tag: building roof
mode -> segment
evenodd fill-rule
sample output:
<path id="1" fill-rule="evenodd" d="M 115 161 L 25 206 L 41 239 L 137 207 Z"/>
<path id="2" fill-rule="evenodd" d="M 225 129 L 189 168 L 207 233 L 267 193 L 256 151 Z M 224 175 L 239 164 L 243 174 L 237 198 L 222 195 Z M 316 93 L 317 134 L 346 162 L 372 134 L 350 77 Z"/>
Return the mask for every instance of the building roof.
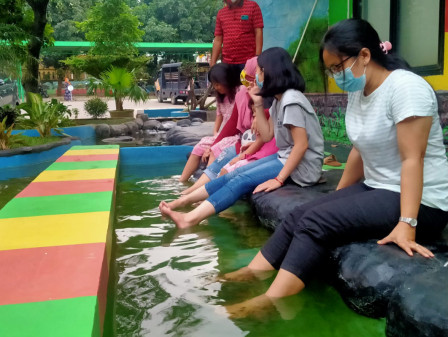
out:
<path id="1" fill-rule="evenodd" d="M 152 53 L 153 52 L 171 52 L 176 53 L 195 52 L 211 50 L 213 45 L 212 43 L 176 43 L 154 42 L 142 42 L 138 43 L 135 43 L 135 45 L 140 51 Z M 48 50 L 54 50 L 71 52 L 76 51 L 87 51 L 95 43 L 87 41 L 55 41 L 53 46 L 45 48 Z"/>

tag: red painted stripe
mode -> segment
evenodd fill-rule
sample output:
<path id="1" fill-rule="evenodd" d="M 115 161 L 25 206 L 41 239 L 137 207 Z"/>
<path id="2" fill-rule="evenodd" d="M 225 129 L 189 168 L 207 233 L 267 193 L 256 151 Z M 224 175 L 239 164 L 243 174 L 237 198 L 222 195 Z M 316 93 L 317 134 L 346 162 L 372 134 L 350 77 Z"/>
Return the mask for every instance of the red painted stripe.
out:
<path id="1" fill-rule="evenodd" d="M 55 162 L 76 162 L 93 161 L 114 160 L 118 160 L 118 154 L 103 154 L 101 155 L 75 155 L 71 156 L 71 155 L 62 156 Z"/>
<path id="2" fill-rule="evenodd" d="M 104 259 L 107 259 L 105 249 L 105 243 L 88 244 L 12 250 L 0 252 L 0 305 L 24 303 L 63 299 L 87 296 L 98 296 L 100 284 L 100 277 Z M 101 277 L 108 276 L 103 274 Z"/>
<path id="3" fill-rule="evenodd" d="M 100 321 L 101 335 L 101 337 L 103 332 L 104 326 L 104 320 L 106 311 L 107 299 L 107 295 L 109 275 L 109 270 L 107 260 L 108 262 L 107 256 L 105 256 L 103 260 L 103 263 L 101 273 L 99 289 L 98 294 L 98 309 Z"/>
<path id="4" fill-rule="evenodd" d="M 114 187 L 114 179 L 99 179 L 95 180 L 62 181 L 34 182 L 30 184 L 20 193 L 15 198 L 60 195 L 86 193 L 102 192 L 109 191 L 113 191 Z"/>
<path id="5" fill-rule="evenodd" d="M 448 33 L 448 0 L 446 0 L 445 7 L 445 32 Z M 447 46 L 444 47 L 447 48 Z M 447 61 L 446 59 L 445 62 Z"/>

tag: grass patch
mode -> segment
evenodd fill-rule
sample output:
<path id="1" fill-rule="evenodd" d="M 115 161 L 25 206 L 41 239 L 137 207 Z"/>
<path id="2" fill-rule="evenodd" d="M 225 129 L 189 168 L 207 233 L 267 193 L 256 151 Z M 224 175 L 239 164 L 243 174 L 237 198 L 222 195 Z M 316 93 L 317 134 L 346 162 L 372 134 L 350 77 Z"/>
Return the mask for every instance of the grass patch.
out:
<path id="1" fill-rule="evenodd" d="M 132 117 L 127 117 L 125 118 L 110 118 L 90 119 L 75 119 L 71 121 L 73 121 L 75 125 L 79 126 L 92 124 L 95 125 L 100 124 L 115 125 L 122 124 L 128 122 L 130 122 L 136 120 Z"/>
<path id="2" fill-rule="evenodd" d="M 16 134 L 15 139 L 17 139 L 17 143 L 12 145 L 11 149 L 23 147 L 42 145 L 59 141 L 63 138 L 58 136 L 42 137 L 30 137 L 22 135 L 17 135 Z"/>
<path id="3" fill-rule="evenodd" d="M 345 114 L 340 108 L 338 112 L 333 112 L 330 117 L 323 115 L 318 115 L 318 117 L 322 130 L 325 141 L 334 141 L 343 144 L 352 144 L 349 140 L 346 131 L 345 118 Z"/>

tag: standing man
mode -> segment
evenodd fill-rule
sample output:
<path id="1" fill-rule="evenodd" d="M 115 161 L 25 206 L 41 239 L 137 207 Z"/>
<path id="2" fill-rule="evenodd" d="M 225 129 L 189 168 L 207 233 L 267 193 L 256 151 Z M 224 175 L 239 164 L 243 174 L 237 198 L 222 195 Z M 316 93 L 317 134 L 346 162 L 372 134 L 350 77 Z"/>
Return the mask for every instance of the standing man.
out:
<path id="1" fill-rule="evenodd" d="M 215 64 L 221 52 L 224 63 L 233 64 L 237 66 L 242 70 L 247 60 L 261 53 L 263 45 L 263 19 L 260 7 L 256 2 L 249 0 L 225 0 L 226 6 L 220 10 L 217 15 L 215 31 L 215 36 L 210 66 Z"/>

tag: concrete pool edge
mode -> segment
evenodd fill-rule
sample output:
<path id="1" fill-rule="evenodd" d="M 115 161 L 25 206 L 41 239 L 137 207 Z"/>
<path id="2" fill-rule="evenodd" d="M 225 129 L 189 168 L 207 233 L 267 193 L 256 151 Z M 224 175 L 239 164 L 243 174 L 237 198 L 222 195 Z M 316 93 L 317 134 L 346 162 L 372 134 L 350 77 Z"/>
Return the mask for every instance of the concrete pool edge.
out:
<path id="1" fill-rule="evenodd" d="M 63 170 L 54 169 L 46 170 L 0 211 L 0 269 L 5 277 L 0 278 L 0 334 L 11 336 L 27 336 L 31 330 L 34 336 L 101 336 L 105 312 L 107 287 L 111 252 L 111 227 L 115 196 L 115 185 L 118 168 L 119 147 L 115 145 L 104 146 L 74 146 L 61 157 L 65 157 Z M 110 167 L 110 154 L 115 154 L 115 167 L 104 169 L 100 159 L 106 159 Z M 28 324 L 18 324 L 17 318 L 26 315 Z M 65 185 L 67 190 L 55 189 L 55 185 Z M 80 157 L 84 157 L 83 166 L 79 167 Z M 70 158 L 74 160 L 70 171 Z M 99 185 L 98 189 L 92 189 L 92 185 Z M 91 155 L 92 161 L 84 160 Z M 56 193 L 51 192 L 52 187 Z"/>

